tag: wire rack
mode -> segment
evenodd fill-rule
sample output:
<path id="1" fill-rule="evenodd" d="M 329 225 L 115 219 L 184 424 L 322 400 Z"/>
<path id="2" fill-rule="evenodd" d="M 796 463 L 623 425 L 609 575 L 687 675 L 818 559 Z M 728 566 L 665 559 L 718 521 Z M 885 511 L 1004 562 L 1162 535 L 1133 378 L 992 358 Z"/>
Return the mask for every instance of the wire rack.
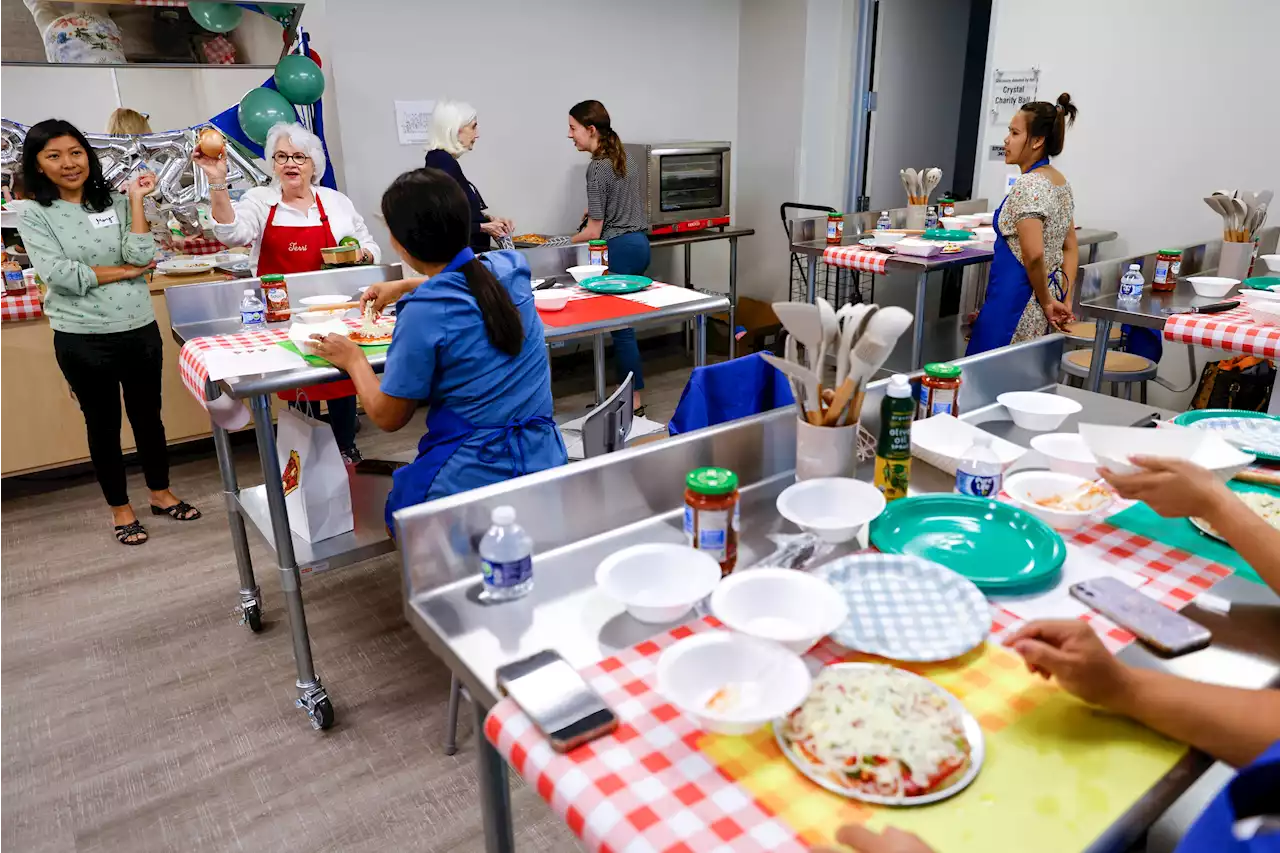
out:
<path id="1" fill-rule="evenodd" d="M 875 274 L 831 266 L 818 262 L 816 269 L 815 296 L 822 297 L 835 306 L 874 301 Z M 790 253 L 789 278 L 789 298 L 793 301 L 808 301 L 807 257 L 796 253 Z M 781 205 L 780 216 L 790 247 L 792 240 L 790 221 L 787 216 L 787 211 L 792 209 L 811 210 L 825 214 L 836 212 L 835 208 L 794 202 Z"/>

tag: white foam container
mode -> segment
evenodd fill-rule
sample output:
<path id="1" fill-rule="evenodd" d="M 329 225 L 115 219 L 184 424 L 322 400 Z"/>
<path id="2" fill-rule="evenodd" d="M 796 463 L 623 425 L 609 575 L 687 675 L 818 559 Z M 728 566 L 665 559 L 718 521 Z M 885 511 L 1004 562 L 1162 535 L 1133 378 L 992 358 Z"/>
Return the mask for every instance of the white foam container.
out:
<path id="1" fill-rule="evenodd" d="M 1106 467 L 1118 473 L 1136 473 L 1139 469 L 1128 461 L 1131 456 L 1143 456 L 1183 459 L 1210 470 L 1222 481 L 1229 480 L 1253 462 L 1255 457 L 1234 447 L 1212 432 L 1173 425 L 1156 429 L 1105 426 L 1094 424 L 1081 424 L 1079 428 L 1081 436 L 1101 467 Z"/>
<path id="2" fill-rule="evenodd" d="M 710 596 L 710 607 L 713 615 L 732 630 L 781 644 L 792 651 L 802 653 L 844 623 L 848 616 L 848 607 L 842 595 L 827 582 L 804 571 L 778 568 L 753 568 L 736 572 L 721 582 Z"/>
<path id="3" fill-rule="evenodd" d="M 1036 436 L 1030 440 L 1031 448 L 1046 457 L 1051 471 L 1093 480 L 1097 478 L 1098 461 L 1078 433 L 1052 433 Z"/>
<path id="4" fill-rule="evenodd" d="M 1056 430 L 1070 415 L 1080 412 L 1084 407 L 1078 402 L 1066 397 L 1053 394 L 1037 392 L 1006 392 L 997 396 L 997 402 L 1006 408 L 1015 424 L 1024 429 L 1040 432 Z"/>
<path id="5" fill-rule="evenodd" d="M 1074 530 L 1088 523 L 1114 502 L 1111 496 L 1091 509 L 1082 511 L 1057 509 L 1041 506 L 1035 501 L 1059 495 L 1068 495 L 1090 484 L 1092 480 L 1067 474 L 1044 471 L 1024 471 L 1009 476 L 1004 483 L 1004 490 L 1017 505 L 1044 521 L 1056 530 Z"/>
<path id="6" fill-rule="evenodd" d="M 714 558 L 704 552 L 680 544 L 654 543 L 627 547 L 608 556 L 598 565 L 595 577 L 597 585 L 605 594 L 623 604 L 629 614 L 638 621 L 649 623 L 669 623 L 677 620 L 689 612 L 694 605 L 712 592 L 721 579 L 721 568 Z"/>
<path id="7" fill-rule="evenodd" d="M 776 499 L 776 509 L 785 519 L 831 543 L 847 542 L 857 537 L 864 527 L 883 512 L 886 504 L 883 494 L 872 484 L 850 478 L 827 477 L 803 480 L 785 489 Z"/>
<path id="8" fill-rule="evenodd" d="M 576 282 L 580 282 L 588 278 L 596 276 L 603 275 L 607 267 L 603 265 L 580 265 L 567 268 L 566 272 L 570 273 Z"/>
<path id="9" fill-rule="evenodd" d="M 986 432 L 973 425 L 949 415 L 936 415 L 922 420 L 915 421 L 911 428 L 912 455 L 951 475 L 955 475 L 959 458 L 971 447 L 976 436 L 985 434 L 990 440 L 991 448 L 1002 465 L 1006 469 L 1026 453 L 1027 449 Z"/>

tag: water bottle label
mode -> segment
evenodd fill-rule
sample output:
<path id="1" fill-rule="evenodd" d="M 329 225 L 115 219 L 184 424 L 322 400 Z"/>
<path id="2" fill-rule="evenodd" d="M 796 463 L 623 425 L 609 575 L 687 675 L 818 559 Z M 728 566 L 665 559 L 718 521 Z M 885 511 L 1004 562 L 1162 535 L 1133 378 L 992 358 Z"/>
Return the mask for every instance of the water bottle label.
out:
<path id="1" fill-rule="evenodd" d="M 241 323 L 245 326 L 252 326 L 263 325 L 265 321 L 265 314 L 263 309 L 249 310 L 241 308 Z"/>
<path id="2" fill-rule="evenodd" d="M 518 560 L 509 562 L 487 561 L 482 561 L 482 570 L 484 582 L 487 586 L 497 588 L 504 588 L 516 586 L 532 578 L 532 556 L 527 556 Z"/>
<path id="3" fill-rule="evenodd" d="M 1001 487 L 1002 475 L 989 476 L 972 474 L 958 470 L 956 476 L 956 488 L 959 494 L 978 497 L 995 497 L 999 492 Z"/>

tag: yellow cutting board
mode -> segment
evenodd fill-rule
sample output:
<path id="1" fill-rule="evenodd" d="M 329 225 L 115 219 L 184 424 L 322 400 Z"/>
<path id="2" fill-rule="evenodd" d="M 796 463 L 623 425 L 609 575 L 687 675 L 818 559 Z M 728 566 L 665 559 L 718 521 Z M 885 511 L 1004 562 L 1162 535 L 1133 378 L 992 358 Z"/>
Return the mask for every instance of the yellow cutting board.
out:
<path id="1" fill-rule="evenodd" d="M 816 786 L 799 773 L 778 748 L 770 727 L 747 737 L 703 736 L 697 746 L 726 773 L 809 844 L 830 843 L 838 826 L 855 821 L 877 829 L 892 825 L 919 835 L 941 853 L 985 853 L 1032 850 L 1042 853 L 1077 853 L 1094 840 L 1182 758 L 1187 748 L 1127 719 L 1092 708 L 1025 670 L 1019 657 L 1002 648 L 988 645 L 954 662 L 906 667 L 930 678 L 955 694 L 982 724 L 986 746 L 986 760 L 973 785 L 953 798 L 922 807 L 883 807 L 848 800 Z"/>

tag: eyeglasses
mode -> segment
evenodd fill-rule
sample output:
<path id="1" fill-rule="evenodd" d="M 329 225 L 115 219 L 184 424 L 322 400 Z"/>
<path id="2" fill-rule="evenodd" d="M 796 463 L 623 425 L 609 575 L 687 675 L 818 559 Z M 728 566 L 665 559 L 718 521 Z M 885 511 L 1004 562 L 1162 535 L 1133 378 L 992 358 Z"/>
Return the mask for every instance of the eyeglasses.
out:
<path id="1" fill-rule="evenodd" d="M 300 166 L 304 164 L 312 158 L 303 153 L 287 154 L 283 152 L 276 152 L 273 156 L 274 162 L 279 165 L 283 165 L 290 161 Z"/>

